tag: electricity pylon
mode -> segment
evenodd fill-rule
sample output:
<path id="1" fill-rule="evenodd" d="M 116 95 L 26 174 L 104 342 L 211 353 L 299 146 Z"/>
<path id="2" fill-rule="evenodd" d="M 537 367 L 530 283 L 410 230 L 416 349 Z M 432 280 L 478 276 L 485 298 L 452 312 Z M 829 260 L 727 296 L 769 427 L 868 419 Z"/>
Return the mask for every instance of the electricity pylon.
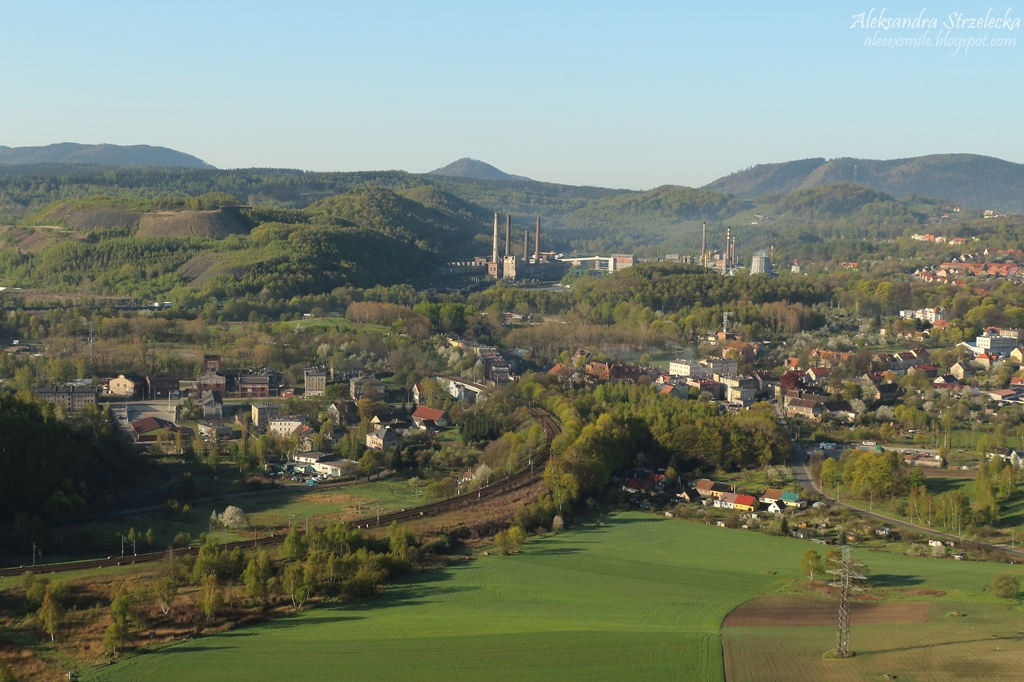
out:
<path id="1" fill-rule="evenodd" d="M 865 566 L 860 562 L 852 558 L 849 546 L 843 546 L 840 558 L 832 560 L 833 568 L 828 569 L 827 573 L 833 575 L 834 579 L 830 586 L 841 588 L 837 638 L 836 656 L 841 658 L 850 657 L 849 638 L 851 607 L 850 599 L 852 591 L 862 591 L 862 588 L 857 585 L 857 581 L 866 580 L 865 576 L 857 571 Z"/>

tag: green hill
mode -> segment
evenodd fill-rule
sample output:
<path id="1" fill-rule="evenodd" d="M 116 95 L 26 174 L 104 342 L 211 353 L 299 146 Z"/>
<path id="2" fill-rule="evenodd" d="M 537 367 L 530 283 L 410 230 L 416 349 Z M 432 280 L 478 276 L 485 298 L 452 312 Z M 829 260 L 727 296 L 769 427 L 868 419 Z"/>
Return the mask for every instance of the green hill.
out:
<path id="1" fill-rule="evenodd" d="M 338 677 L 374 682 L 388 680 L 514 682 L 550 682 L 646 680 L 724 681 L 727 655 L 730 671 L 751 679 L 809 679 L 798 671 L 814 665 L 819 679 L 881 679 L 888 672 L 901 679 L 992 679 L 993 662 L 1011 679 L 1019 653 L 1020 616 L 986 590 L 991 577 L 1008 571 L 1006 565 L 910 557 L 882 552 L 865 552 L 859 557 L 871 567 L 872 600 L 882 599 L 896 617 L 891 625 L 861 624 L 855 612 L 852 645 L 863 654 L 850 661 L 822 661 L 822 654 L 834 645 L 835 626 L 804 627 L 796 608 L 776 612 L 777 624 L 756 630 L 757 636 L 774 636 L 772 652 L 723 650 L 723 619 L 736 607 L 759 595 L 795 592 L 800 596 L 781 596 L 776 603 L 806 605 L 809 597 L 826 598 L 808 590 L 799 575 L 799 556 L 808 548 L 826 549 L 799 540 L 631 513 L 615 515 L 600 526 L 589 525 L 532 542 L 515 556 L 482 556 L 449 568 L 415 573 L 370 601 L 326 605 L 264 624 L 216 634 L 160 648 L 99 669 L 83 677 L 91 682 L 179 680 L 184 669 L 192 681 L 277 680 Z M 926 618 L 898 618 L 909 602 Z M 950 609 L 970 612 L 969 618 L 948 618 Z M 837 602 L 828 599 L 824 611 L 835 613 Z M 767 657 L 765 668 L 753 667 Z"/>
<path id="2" fill-rule="evenodd" d="M 0 146 L 0 164 L 11 165 L 42 164 L 100 164 L 116 166 L 140 166 L 196 168 L 214 168 L 197 157 L 164 147 L 145 145 L 133 145 L 58 143 L 44 146 L 12 147 Z"/>
<path id="3" fill-rule="evenodd" d="M 465 157 L 430 172 L 431 175 L 488 180 L 529 180 L 523 177 L 506 173 L 491 165 L 481 161 Z"/>
<path id="4" fill-rule="evenodd" d="M 857 184 L 900 197 L 910 194 L 937 198 L 972 208 L 989 208 L 1004 211 L 1024 212 L 1024 165 L 986 156 L 967 154 L 939 154 L 904 159 L 882 160 L 843 158 L 828 160 L 820 158 L 760 165 L 722 177 L 703 187 L 708 190 L 733 193 L 743 197 L 752 197 L 773 193 L 787 193 L 802 189 L 838 183 Z"/>

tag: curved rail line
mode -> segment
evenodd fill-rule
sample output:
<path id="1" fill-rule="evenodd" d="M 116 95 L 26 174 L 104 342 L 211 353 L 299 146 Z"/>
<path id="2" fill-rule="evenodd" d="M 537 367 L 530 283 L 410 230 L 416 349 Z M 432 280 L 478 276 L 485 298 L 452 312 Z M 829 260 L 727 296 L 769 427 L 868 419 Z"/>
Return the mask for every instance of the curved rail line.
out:
<path id="1" fill-rule="evenodd" d="M 548 458 L 551 441 L 561 432 L 560 426 L 552 417 L 534 408 L 530 408 L 530 413 L 545 431 L 548 448 L 536 457 L 531 464 L 503 480 L 477 490 L 477 495 L 468 494 L 417 507 L 384 514 L 378 517 L 358 519 L 352 524 L 359 528 L 366 528 L 419 518 L 471 507 L 533 482 L 535 478 L 543 475 L 544 466 Z M 168 556 L 167 550 L 129 556 L 67 562 L 63 563 L 0 569 L 0 577 L 18 576 L 29 570 L 39 573 L 54 573 L 161 561 Z M 281 534 L 248 540 L 226 543 L 221 546 L 229 551 L 235 548 L 256 548 L 284 543 L 285 535 Z M 172 551 L 176 555 L 198 555 L 199 546 Z"/>

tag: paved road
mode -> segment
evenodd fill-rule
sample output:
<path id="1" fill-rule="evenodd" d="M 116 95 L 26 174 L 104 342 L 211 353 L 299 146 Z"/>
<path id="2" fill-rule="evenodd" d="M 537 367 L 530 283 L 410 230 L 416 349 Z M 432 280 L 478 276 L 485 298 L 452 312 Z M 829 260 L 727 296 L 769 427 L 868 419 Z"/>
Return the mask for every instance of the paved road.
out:
<path id="1" fill-rule="evenodd" d="M 835 504 L 878 520 L 888 525 L 911 529 L 953 541 L 961 541 L 962 538 L 954 534 L 938 531 L 932 528 L 889 517 L 869 510 L 859 506 L 836 500 L 819 488 L 813 479 L 809 468 L 805 462 L 805 456 L 794 442 L 789 463 L 801 487 L 807 492 L 817 494 Z M 1004 545 L 981 544 L 986 547 L 1020 555 L 1024 555 L 1024 551 Z M 789 432 L 789 425 L 782 413 L 779 405 L 774 404 L 780 425 Z"/>

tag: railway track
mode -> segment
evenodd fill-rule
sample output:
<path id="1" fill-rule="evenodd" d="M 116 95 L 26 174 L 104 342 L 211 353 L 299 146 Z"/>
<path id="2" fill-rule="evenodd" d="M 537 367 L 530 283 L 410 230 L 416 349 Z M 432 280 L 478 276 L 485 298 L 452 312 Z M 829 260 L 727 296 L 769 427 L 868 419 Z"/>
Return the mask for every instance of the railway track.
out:
<path id="1" fill-rule="evenodd" d="M 353 525 L 360 529 L 389 524 L 394 521 L 405 521 L 472 507 L 485 501 L 532 483 L 537 477 L 542 476 L 549 453 L 550 442 L 562 431 L 553 418 L 537 409 L 530 408 L 530 413 L 545 431 L 548 447 L 526 467 L 499 482 L 480 488 L 476 492 L 417 507 L 357 520 Z M 39 573 L 54 573 L 147 563 L 164 560 L 168 555 L 167 550 L 130 556 L 77 561 L 63 563 L 0 569 L 0 577 L 18 576 L 29 570 Z M 238 548 L 256 548 L 284 543 L 285 535 L 272 535 L 261 538 L 227 543 L 221 546 L 228 551 Z M 197 546 L 172 551 L 175 556 L 197 555 L 200 550 Z"/>

